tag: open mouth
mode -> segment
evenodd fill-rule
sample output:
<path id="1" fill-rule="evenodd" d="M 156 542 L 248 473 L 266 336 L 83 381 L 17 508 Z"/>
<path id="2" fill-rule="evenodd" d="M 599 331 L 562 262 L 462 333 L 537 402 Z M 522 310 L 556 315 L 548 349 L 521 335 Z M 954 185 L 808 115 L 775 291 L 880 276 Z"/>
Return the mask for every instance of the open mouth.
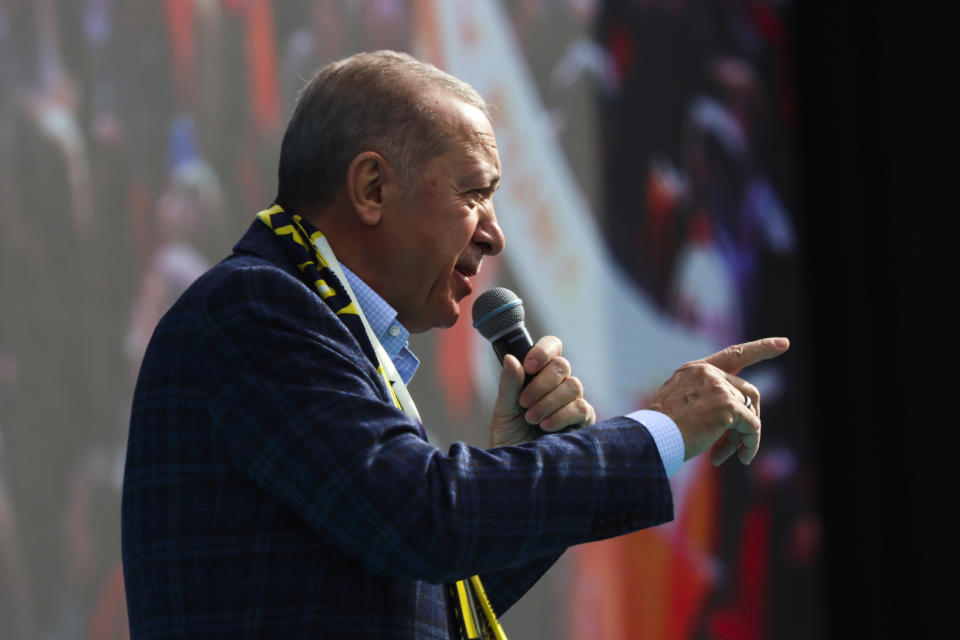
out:
<path id="1" fill-rule="evenodd" d="M 461 284 L 462 288 L 466 289 L 466 294 L 464 295 L 469 295 L 472 291 L 472 286 L 470 283 L 468 275 L 459 269 L 455 269 L 453 273 L 456 280 Z"/>
<path id="2" fill-rule="evenodd" d="M 456 280 L 458 280 L 466 291 L 465 296 L 472 293 L 473 289 L 469 279 L 477 275 L 479 271 L 480 265 L 479 263 L 469 263 L 457 264 L 453 272 Z"/>

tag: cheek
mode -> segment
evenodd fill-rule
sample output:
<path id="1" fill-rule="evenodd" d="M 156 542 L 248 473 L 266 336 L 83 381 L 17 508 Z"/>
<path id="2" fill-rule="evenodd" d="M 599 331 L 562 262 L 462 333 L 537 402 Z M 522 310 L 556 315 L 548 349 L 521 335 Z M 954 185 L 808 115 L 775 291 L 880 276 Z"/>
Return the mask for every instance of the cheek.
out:
<path id="1" fill-rule="evenodd" d="M 452 220 L 448 218 L 438 226 L 439 232 L 431 234 L 429 238 L 425 238 L 423 250 L 430 253 L 422 258 L 430 261 L 451 268 L 461 256 L 470 243 L 473 233 L 474 226 L 468 221 L 460 219 Z"/>
<path id="2" fill-rule="evenodd" d="M 464 251 L 468 246 L 476 231 L 478 224 L 477 216 L 468 212 L 454 222 L 449 223 L 449 242 L 458 255 Z"/>

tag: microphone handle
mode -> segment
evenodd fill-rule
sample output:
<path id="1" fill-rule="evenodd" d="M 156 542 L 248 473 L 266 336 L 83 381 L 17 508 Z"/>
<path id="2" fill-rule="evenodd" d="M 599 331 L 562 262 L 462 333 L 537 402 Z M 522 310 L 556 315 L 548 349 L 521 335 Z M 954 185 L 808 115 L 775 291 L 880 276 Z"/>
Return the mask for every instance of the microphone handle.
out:
<path id="1" fill-rule="evenodd" d="M 521 325 L 501 336 L 492 342 L 494 350 L 499 360 L 502 364 L 506 354 L 512 354 L 522 363 L 529 350 L 533 347 L 533 342 L 529 334 L 524 325 Z M 524 382 L 524 386 L 529 383 L 533 376 L 526 374 Z"/>

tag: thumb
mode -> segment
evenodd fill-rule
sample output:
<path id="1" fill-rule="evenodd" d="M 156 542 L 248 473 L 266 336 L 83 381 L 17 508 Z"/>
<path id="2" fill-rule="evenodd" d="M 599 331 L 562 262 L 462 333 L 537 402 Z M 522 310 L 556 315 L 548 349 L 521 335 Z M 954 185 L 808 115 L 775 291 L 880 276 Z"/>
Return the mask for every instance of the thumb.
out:
<path id="1" fill-rule="evenodd" d="M 515 356 L 508 354 L 504 357 L 502 371 L 500 376 L 498 394 L 494 410 L 495 415 L 514 414 L 519 410 L 519 396 L 525 381 L 525 373 L 521 364 Z"/>
<path id="2" fill-rule="evenodd" d="M 707 357 L 703 361 L 731 374 L 735 375 L 745 368 L 759 362 L 779 356 L 789 348 L 789 340 L 785 338 L 767 338 L 730 346 Z"/>

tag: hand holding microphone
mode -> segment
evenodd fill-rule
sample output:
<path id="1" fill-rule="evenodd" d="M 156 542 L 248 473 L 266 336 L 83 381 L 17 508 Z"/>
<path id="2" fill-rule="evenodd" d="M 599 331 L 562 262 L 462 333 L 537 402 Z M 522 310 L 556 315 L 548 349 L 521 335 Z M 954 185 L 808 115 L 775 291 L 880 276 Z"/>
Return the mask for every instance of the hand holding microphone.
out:
<path id="1" fill-rule="evenodd" d="M 491 426 L 491 447 L 529 442 L 546 432 L 556 432 L 570 426 L 592 425 L 596 419 L 594 409 L 583 397 L 583 387 L 579 380 L 572 376 L 569 362 L 561 356 L 562 344 L 558 338 L 549 336 L 533 343 L 524 325 L 525 316 L 521 299 L 505 288 L 495 288 L 480 294 L 473 306 L 474 325 L 492 344 L 504 367 Z M 790 347 L 787 338 L 768 338 L 728 347 L 710 356 L 681 366 L 664 384 L 647 407 L 669 416 L 679 429 L 684 442 L 685 460 L 710 449 L 713 464 L 720 464 L 735 453 L 742 463 L 749 464 L 757 453 L 761 430 L 759 393 L 755 387 L 736 375 L 745 367 L 779 356 Z"/>
<path id="2" fill-rule="evenodd" d="M 583 398 L 583 387 L 579 380 L 571 375 L 570 363 L 562 356 L 562 342 L 554 336 L 545 336 L 534 344 L 525 327 L 522 301 L 512 292 L 503 288 L 495 288 L 482 293 L 473 304 L 474 325 L 491 343 L 504 368 L 500 378 L 498 395 L 491 422 L 491 447 L 519 444 L 535 439 L 545 432 L 556 432 L 571 426 L 592 425 L 596 418 L 594 408 Z"/>

